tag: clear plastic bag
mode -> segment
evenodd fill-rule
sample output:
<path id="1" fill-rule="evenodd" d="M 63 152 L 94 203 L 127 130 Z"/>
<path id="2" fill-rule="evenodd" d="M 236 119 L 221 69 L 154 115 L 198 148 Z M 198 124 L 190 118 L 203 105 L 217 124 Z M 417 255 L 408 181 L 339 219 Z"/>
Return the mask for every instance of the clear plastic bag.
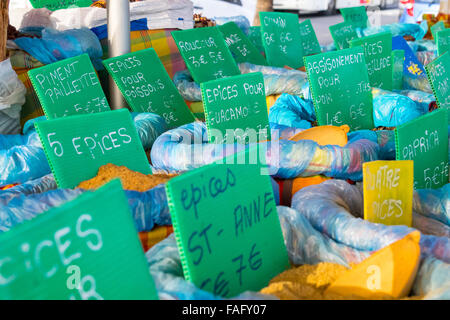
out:
<path id="1" fill-rule="evenodd" d="M 38 135 L 34 127 L 34 123 L 41 121 L 46 121 L 46 117 L 39 117 L 26 122 L 23 135 L 0 135 L 0 167 L 5 169 L 0 172 L 0 186 L 3 185 L 17 183 L 22 183 L 45 176 L 51 172 L 47 159 Z M 162 117 L 152 113 L 132 113 L 132 117 L 139 136 L 145 150 L 150 149 L 157 137 L 167 130 L 165 122 Z"/>
<path id="2" fill-rule="evenodd" d="M 417 40 L 421 40 L 426 34 L 428 30 L 428 26 L 424 20 L 425 23 L 420 24 L 416 24 L 398 23 L 369 27 L 363 30 L 362 32 L 364 36 L 368 36 L 382 32 L 391 32 L 394 37 L 399 35 L 404 36 L 408 35 L 413 37 Z"/>
<path id="3" fill-rule="evenodd" d="M 359 263 L 369 256 L 372 252 L 359 250 L 333 240 L 325 234 L 317 231 L 303 215 L 294 209 L 283 207 L 277 207 L 279 217 L 289 258 L 292 264 L 315 264 L 321 262 L 328 262 L 337 263 L 348 266 L 352 263 Z M 222 298 L 198 288 L 192 283 L 185 280 L 178 248 L 173 234 L 145 252 L 150 272 L 154 280 L 160 299 L 203 300 L 213 300 Z M 450 287 L 449 282 L 450 273 L 449 271 L 450 265 L 434 258 L 423 258 L 414 282 L 412 293 L 416 295 L 425 296 L 425 299 L 448 299 Z M 274 299 L 274 297 L 255 292 L 247 291 L 232 299 Z"/>
<path id="4" fill-rule="evenodd" d="M 359 250 L 370 251 L 378 250 L 402 238 L 415 229 L 400 225 L 392 226 L 377 224 L 355 217 L 363 217 L 363 196 L 360 189 L 341 180 L 330 180 L 317 185 L 307 187 L 297 192 L 292 198 L 292 207 L 297 210 L 307 218 L 314 228 L 327 235 L 336 241 Z M 450 263 L 450 239 L 446 237 L 439 237 L 422 234 L 420 242 L 422 257 L 435 257 L 447 263 Z"/>
<path id="5" fill-rule="evenodd" d="M 40 192 L 39 188 L 35 188 L 34 183 L 31 183 L 21 189 L 0 194 L 0 232 L 4 232 L 25 221 L 30 220 L 36 216 L 52 208 L 74 199 L 84 192 L 92 192 L 79 189 L 56 189 L 41 193 L 32 193 L 33 191 Z M 155 224 L 162 225 L 171 225 L 171 220 L 164 185 L 162 184 L 144 192 L 130 191 L 126 190 L 125 192 L 135 224 L 137 231 L 148 231 L 152 230 Z M 42 186 L 43 180 L 37 182 Z"/>
<path id="6" fill-rule="evenodd" d="M 367 161 L 384 160 L 381 156 L 390 154 L 376 142 L 365 139 L 359 140 L 355 138 L 344 147 L 332 145 L 320 146 L 315 142 L 310 140 L 293 141 L 285 140 L 279 140 L 272 138 L 275 142 L 259 143 L 260 148 L 265 148 L 266 160 L 269 167 L 269 172 L 277 177 L 287 179 L 302 176 L 306 177 L 321 174 L 332 177 L 357 181 L 362 180 L 362 164 Z M 202 123 L 191 123 L 166 132 L 156 140 L 151 151 L 151 160 L 155 169 L 170 172 L 182 172 L 194 169 L 221 159 L 245 148 L 253 147 L 254 143 L 244 146 L 220 144 L 208 144 L 206 125 Z M 378 141 L 378 134 L 374 135 Z"/>
<path id="7" fill-rule="evenodd" d="M 166 123 L 162 117 L 156 114 L 152 113 L 135 113 L 131 113 L 131 114 L 137 131 L 143 146 L 145 150 L 149 150 L 152 146 L 157 137 L 163 133 L 168 130 Z"/>
<path id="8" fill-rule="evenodd" d="M 240 63 L 239 67 L 242 74 L 260 72 L 263 74 L 265 87 L 266 96 L 275 95 L 285 93 L 298 96 L 302 96 L 302 86 L 307 83 L 307 76 L 305 72 L 274 67 L 254 65 L 249 63 Z M 200 87 L 192 78 L 188 70 L 183 70 L 175 74 L 173 80 L 178 90 L 185 100 L 190 101 L 202 101 L 202 97 Z"/>
<path id="9" fill-rule="evenodd" d="M 425 300 L 450 300 L 450 265 L 434 258 L 424 258 L 421 262 L 412 290 L 415 295 L 423 296 Z"/>
<path id="10" fill-rule="evenodd" d="M 57 189 L 57 185 L 55 180 L 53 174 L 50 174 L 34 180 L 29 181 L 23 184 L 21 184 L 0 192 L 0 203 L 6 204 L 13 198 L 21 194 L 26 196 L 28 195 L 42 193 L 52 190 Z"/>
<path id="11" fill-rule="evenodd" d="M 0 75 L 1 73 L 0 82 L 0 134 L 18 134 L 20 131 L 20 114 L 22 106 L 25 102 L 26 89 L 22 82 L 19 79 L 17 75 L 12 68 L 10 59 L 7 59 L 0 62 Z"/>

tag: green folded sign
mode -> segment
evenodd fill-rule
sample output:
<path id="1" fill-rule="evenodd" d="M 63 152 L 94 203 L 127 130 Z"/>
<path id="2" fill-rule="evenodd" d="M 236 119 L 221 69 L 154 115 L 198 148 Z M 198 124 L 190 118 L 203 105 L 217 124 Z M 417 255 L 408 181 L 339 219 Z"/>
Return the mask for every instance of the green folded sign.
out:
<path id="1" fill-rule="evenodd" d="M 329 29 L 333 39 L 335 45 L 338 51 L 339 50 L 346 49 L 350 47 L 350 41 L 357 38 L 357 34 L 353 24 L 349 22 L 343 22 L 338 24 L 330 26 Z"/>
<path id="2" fill-rule="evenodd" d="M 193 283 L 199 288 L 221 297 L 233 297 L 247 290 L 258 291 L 267 285 L 271 279 L 289 267 L 288 258 L 278 217 L 269 175 L 261 175 L 261 166 L 246 164 L 211 164 L 171 179 L 166 185 L 166 192 L 185 279 Z"/>
<path id="3" fill-rule="evenodd" d="M 262 40 L 261 31 L 261 27 L 259 26 L 253 26 L 249 28 L 248 32 L 248 36 L 249 40 L 253 43 L 260 53 L 262 53 L 264 52 L 264 48 Z"/>
<path id="4" fill-rule="evenodd" d="M 75 115 L 111 111 L 94 68 L 87 53 L 79 56 L 67 59 L 42 67 L 33 69 L 28 72 L 29 77 L 45 113 L 47 119 L 52 119 Z"/>
<path id="5" fill-rule="evenodd" d="M 440 56 L 449 51 L 450 47 L 450 29 L 445 29 L 445 30 L 437 32 L 437 39 L 436 39 L 438 55 Z"/>
<path id="6" fill-rule="evenodd" d="M 225 42 L 233 55 L 234 58 L 237 63 L 241 63 L 246 62 L 258 65 L 267 65 L 267 61 L 257 48 L 242 31 L 235 22 L 229 22 L 225 24 L 218 27 L 221 32 L 222 32 Z"/>
<path id="7" fill-rule="evenodd" d="M 144 174 L 151 174 L 151 169 L 142 145 L 131 117 L 130 113 L 126 108 L 113 111 L 88 115 L 83 115 L 44 121 L 36 123 L 35 126 L 44 149 L 49 163 L 58 185 L 61 188 L 74 188 L 81 182 L 94 177 L 101 166 L 110 163 L 120 166 L 125 166 L 131 170 L 140 172 Z"/>
<path id="8" fill-rule="evenodd" d="M 436 59 L 432 62 L 425 66 L 429 81 L 433 90 L 434 95 L 439 108 L 449 111 L 450 107 L 450 52 L 446 52 L 446 53 Z"/>
<path id="9" fill-rule="evenodd" d="M 445 30 L 445 25 L 443 21 L 439 21 L 439 22 L 435 24 L 430 28 L 433 38 L 436 39 L 436 34 L 437 32 Z"/>
<path id="10" fill-rule="evenodd" d="M 392 52 L 392 34 L 388 32 L 386 33 L 381 33 L 357 39 L 351 40 L 350 47 L 362 46 L 364 49 L 364 54 L 367 66 L 370 83 L 372 87 L 380 88 L 386 90 L 393 90 L 393 80 L 392 73 L 393 75 Z"/>
<path id="11" fill-rule="evenodd" d="M 368 17 L 365 6 L 357 6 L 359 7 L 341 8 L 340 10 L 345 22 L 349 22 L 356 28 L 366 29 L 369 25 L 369 22 Z"/>
<path id="12" fill-rule="evenodd" d="M 114 180 L 96 191 L 83 193 L 76 199 L 54 208 L 0 235 L 1 246 L 0 251 L 0 300 L 126 300 L 131 299 L 145 300 L 158 298 L 152 277 L 149 272 L 148 267 L 131 214 L 126 197 L 118 180 Z"/>
<path id="13" fill-rule="evenodd" d="M 315 32 L 310 19 L 308 19 L 300 23 L 300 32 L 302 45 L 303 53 L 306 56 L 321 53 L 321 48 Z"/>
<path id="14" fill-rule="evenodd" d="M 393 90 L 402 90 L 403 88 L 403 74 L 405 59 L 405 51 L 403 50 L 393 50 L 391 55 L 392 59 L 392 66 L 393 64 L 392 71 L 392 75 L 393 81 L 392 79 Z"/>
<path id="15" fill-rule="evenodd" d="M 242 75 L 202 83 L 201 88 L 205 112 L 206 123 L 208 131 L 208 138 L 209 142 L 220 144 L 225 143 L 238 143 L 242 144 L 253 143 L 270 140 L 270 132 L 263 75 L 260 73 L 250 73 Z"/>
<path id="16" fill-rule="evenodd" d="M 447 110 L 439 109 L 428 114 L 415 119 L 397 127 L 395 130 L 396 146 L 396 160 L 414 160 L 414 189 L 433 189 L 440 188 L 449 182 L 448 159 L 448 117 Z"/>
<path id="17" fill-rule="evenodd" d="M 240 74 L 240 71 L 232 56 L 218 27 L 205 27 L 186 30 L 174 31 L 171 33 L 180 52 L 195 82 L 199 84 L 203 82 Z"/>
<path id="18" fill-rule="evenodd" d="M 153 48 L 147 49 L 104 60 L 103 64 L 121 91 L 127 102 L 134 112 L 148 112 L 155 113 L 164 118 L 169 129 L 175 128 L 188 123 L 195 121 L 195 119 L 185 102 L 167 73 Z"/>
<path id="19" fill-rule="evenodd" d="M 305 64 L 308 75 L 308 78 L 319 125 L 330 125 L 339 126 L 347 124 L 351 130 L 370 129 L 374 128 L 373 119 L 373 103 L 372 92 L 362 47 L 354 47 L 356 48 L 347 49 L 305 57 Z"/>
<path id="20" fill-rule="evenodd" d="M 270 12 L 260 12 L 261 30 L 266 57 L 269 65 L 279 67 L 288 66 L 292 68 L 297 69 L 304 66 L 303 61 L 303 54 L 299 20 L 297 14 Z"/>

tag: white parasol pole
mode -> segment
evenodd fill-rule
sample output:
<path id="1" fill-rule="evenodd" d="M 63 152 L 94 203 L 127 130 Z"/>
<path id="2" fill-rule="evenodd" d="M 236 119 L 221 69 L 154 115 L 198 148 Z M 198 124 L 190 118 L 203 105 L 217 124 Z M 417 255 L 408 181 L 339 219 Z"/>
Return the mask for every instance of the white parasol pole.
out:
<path id="1" fill-rule="evenodd" d="M 115 57 L 131 52 L 130 25 L 130 13 L 129 0 L 107 0 L 107 11 L 108 19 L 107 23 L 108 33 L 108 37 L 109 57 Z M 109 78 L 110 100 L 111 109 L 115 110 L 118 109 L 125 108 L 126 104 L 120 91 L 110 76 Z"/>

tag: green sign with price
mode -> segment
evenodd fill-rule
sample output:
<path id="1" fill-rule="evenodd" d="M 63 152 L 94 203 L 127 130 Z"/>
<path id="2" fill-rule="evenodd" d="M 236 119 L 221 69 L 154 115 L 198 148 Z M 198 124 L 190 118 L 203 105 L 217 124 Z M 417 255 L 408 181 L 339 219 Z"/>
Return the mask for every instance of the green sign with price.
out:
<path id="1" fill-rule="evenodd" d="M 443 21 L 439 21 L 439 22 L 435 24 L 430 28 L 433 38 L 436 39 L 436 34 L 437 32 L 445 30 L 445 25 Z"/>
<path id="2" fill-rule="evenodd" d="M 440 56 L 449 51 L 450 47 L 450 29 L 446 29 L 442 31 L 439 31 L 435 34 L 437 35 L 436 39 L 438 55 Z"/>
<path id="3" fill-rule="evenodd" d="M 330 26 L 329 29 L 337 49 L 338 50 L 346 49 L 350 47 L 350 41 L 357 38 L 357 34 L 354 27 L 351 23 L 347 22 L 343 22 L 338 24 Z"/>
<path id="4" fill-rule="evenodd" d="M 45 113 L 47 119 L 52 119 L 80 114 L 94 113 L 99 112 L 110 111 L 108 103 L 98 78 L 88 55 L 84 54 L 79 56 L 67 59 L 42 67 L 33 69 L 28 72 L 29 77 Z"/>
<path id="5" fill-rule="evenodd" d="M 372 87 L 380 88 L 386 90 L 393 90 L 393 75 L 392 52 L 392 35 L 389 31 L 385 33 L 381 33 L 357 39 L 351 40 L 350 47 L 363 46 L 365 58 L 367 65 L 370 83 Z"/>
<path id="6" fill-rule="evenodd" d="M 125 166 L 131 170 L 140 172 L 144 174 L 151 174 L 150 166 L 128 109 L 121 109 L 108 112 L 89 115 L 82 115 L 37 122 L 35 126 L 37 131 L 56 181 L 60 188 L 74 188 L 82 181 L 93 178 L 101 166 L 110 163 L 120 166 Z"/>
<path id="7" fill-rule="evenodd" d="M 354 47 L 356 48 L 347 49 L 305 57 L 305 64 L 308 75 L 308 78 L 319 125 L 330 125 L 339 126 L 347 124 L 352 130 L 371 129 L 374 127 L 373 120 L 373 104 L 372 91 L 369 80 L 363 49 L 362 47 Z"/>
<path id="8" fill-rule="evenodd" d="M 450 52 L 448 52 L 443 55 L 439 57 L 425 67 L 428 77 L 430 83 L 439 108 L 449 111 L 450 107 Z"/>
<path id="9" fill-rule="evenodd" d="M 414 189 L 433 189 L 440 188 L 449 182 L 448 159 L 448 117 L 447 110 L 443 109 L 438 109 L 426 115 L 425 115 L 399 126 L 395 129 L 396 147 L 396 160 L 414 160 Z"/>
<path id="10" fill-rule="evenodd" d="M 403 88 L 403 74 L 405 59 L 405 51 L 403 50 L 393 50 L 391 55 L 393 68 L 392 66 L 392 76 L 393 90 L 402 90 Z"/>
<path id="11" fill-rule="evenodd" d="M 237 25 L 235 22 L 229 22 L 225 24 L 218 27 L 222 33 L 224 37 L 226 43 L 228 47 L 232 53 L 236 62 L 241 63 L 246 62 L 258 65 L 267 65 L 267 61 L 264 57 L 253 44 Z"/>
<path id="12" fill-rule="evenodd" d="M 369 25 L 369 21 L 365 6 L 357 6 L 359 7 L 341 8 L 340 10 L 345 22 L 349 22 L 356 28 L 366 29 Z"/>
<path id="13" fill-rule="evenodd" d="M 262 40 L 261 31 L 261 27 L 259 26 L 253 26 L 249 28 L 248 33 L 248 37 L 249 39 L 254 45 L 256 47 L 260 53 L 264 53 L 264 48 Z"/>
<path id="14" fill-rule="evenodd" d="M 227 143 L 238 143 L 242 144 L 253 143 L 270 140 L 270 132 L 263 75 L 260 73 L 251 73 L 207 82 L 201 84 L 201 88 L 205 112 L 205 116 L 208 133 L 208 138 L 209 142 L 218 144 Z"/>
<path id="15" fill-rule="evenodd" d="M 258 291 L 267 285 L 272 278 L 289 267 L 288 258 L 278 217 L 269 175 L 261 175 L 261 165 L 239 164 L 211 164 L 186 173 L 170 180 L 165 186 L 176 239 L 185 278 L 201 289 L 223 297 L 233 297 L 247 290 Z"/>
<path id="16" fill-rule="evenodd" d="M 300 23 L 300 32 L 302 44 L 303 54 L 306 56 L 321 53 L 321 48 L 315 32 L 310 19 L 308 19 Z"/>
<path id="17" fill-rule="evenodd" d="M 180 52 L 195 82 L 199 84 L 203 82 L 240 74 L 240 71 L 233 58 L 218 27 L 205 27 L 179 31 L 174 31 L 171 33 Z"/>
<path id="18" fill-rule="evenodd" d="M 154 49 L 147 49 L 104 60 L 103 64 L 110 74 L 121 91 L 123 95 L 134 112 L 150 112 L 155 113 L 163 117 L 169 129 L 175 128 L 188 123 L 194 122 L 195 118 L 164 68 Z"/>
<path id="19" fill-rule="evenodd" d="M 73 200 L 52 209 L 0 235 L 1 246 L 0 253 L 0 300 L 145 300 L 158 298 L 130 211 L 127 199 L 118 178 L 94 192 L 85 192 Z"/>
<path id="20" fill-rule="evenodd" d="M 271 66 L 281 67 L 288 66 L 295 69 L 303 67 L 303 56 L 304 56 L 300 31 L 300 26 L 298 16 L 297 14 L 272 12 L 260 12 L 261 30 L 266 57 L 267 60 Z"/>

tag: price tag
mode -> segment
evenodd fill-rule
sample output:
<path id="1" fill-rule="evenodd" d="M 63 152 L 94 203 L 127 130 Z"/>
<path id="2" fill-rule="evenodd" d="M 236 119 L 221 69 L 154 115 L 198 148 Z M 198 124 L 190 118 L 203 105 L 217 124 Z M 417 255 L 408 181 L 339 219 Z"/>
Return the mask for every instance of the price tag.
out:
<path id="1" fill-rule="evenodd" d="M 337 126 L 348 125 L 351 130 L 370 129 L 374 128 L 373 119 L 373 98 L 362 46 L 354 48 L 347 49 L 305 57 L 305 64 L 307 71 L 314 104 L 319 125 L 330 125 Z"/>
<path id="2" fill-rule="evenodd" d="M 275 205 L 274 196 L 268 175 L 261 175 L 261 167 L 257 165 L 245 165 L 241 164 L 229 165 L 212 164 L 186 173 L 170 180 L 166 185 L 167 196 L 176 238 L 180 254 L 185 278 L 193 283 L 199 288 L 223 297 L 231 297 L 248 290 L 257 291 L 265 287 L 272 278 L 289 267 L 288 258 Z"/>
<path id="3" fill-rule="evenodd" d="M 0 298 L 6 300 L 86 300 L 157 299 L 156 289 L 148 270 L 148 265 L 142 249 L 127 201 L 119 180 L 115 180 L 93 192 L 86 192 L 75 199 L 40 215 L 0 235 L 1 246 L 0 253 Z"/>
<path id="4" fill-rule="evenodd" d="M 195 82 L 199 84 L 203 82 L 240 74 L 240 71 L 231 54 L 218 27 L 207 27 L 178 31 L 173 31 L 172 35 L 185 62 Z"/>
<path id="5" fill-rule="evenodd" d="M 147 49 L 104 60 L 103 63 L 119 88 L 133 111 L 138 112 L 148 112 L 155 113 L 163 117 L 169 129 L 175 128 L 188 123 L 194 122 L 195 118 L 164 68 L 154 49 Z"/>
<path id="6" fill-rule="evenodd" d="M 440 188 L 449 182 L 448 159 L 448 119 L 447 110 L 439 109 L 428 114 L 415 119 L 396 128 L 395 132 L 396 142 L 396 160 L 414 160 L 414 189 L 433 189 Z"/>
<path id="7" fill-rule="evenodd" d="M 364 206 L 364 219 L 374 223 L 381 223 L 387 225 L 405 225 L 411 228 L 412 222 L 413 181 L 413 161 L 409 160 L 403 161 L 375 161 L 363 163 Z"/>
<path id="8" fill-rule="evenodd" d="M 300 26 L 298 16 L 297 14 L 270 12 L 260 12 L 261 27 L 261 31 L 267 60 L 271 66 L 281 67 L 288 66 L 292 68 L 297 69 L 304 66 L 303 61 L 303 55 L 302 42 L 300 32 Z"/>

